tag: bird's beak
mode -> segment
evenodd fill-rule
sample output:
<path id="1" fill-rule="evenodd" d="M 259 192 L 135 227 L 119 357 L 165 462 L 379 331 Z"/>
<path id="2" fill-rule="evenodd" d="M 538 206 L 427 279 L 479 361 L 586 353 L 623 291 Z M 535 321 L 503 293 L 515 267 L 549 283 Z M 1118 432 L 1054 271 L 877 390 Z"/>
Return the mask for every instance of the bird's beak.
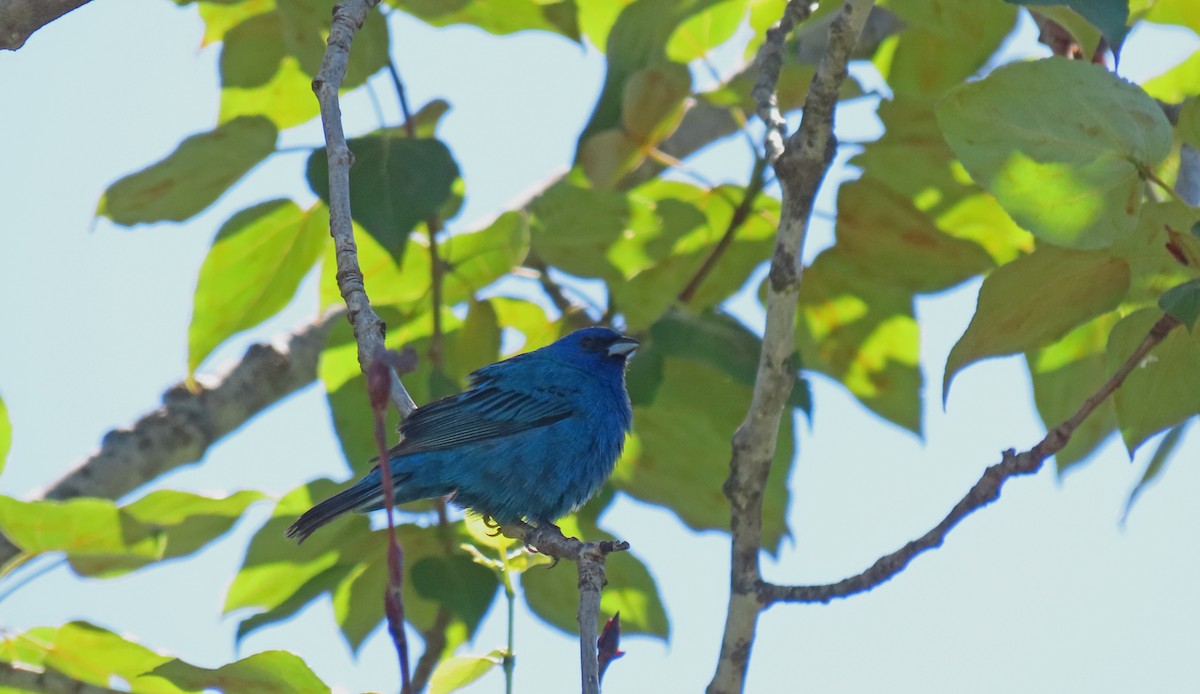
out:
<path id="1" fill-rule="evenodd" d="M 630 357 L 640 344 L 640 341 L 627 337 L 622 337 L 613 343 L 608 349 L 608 356 L 615 356 Z"/>

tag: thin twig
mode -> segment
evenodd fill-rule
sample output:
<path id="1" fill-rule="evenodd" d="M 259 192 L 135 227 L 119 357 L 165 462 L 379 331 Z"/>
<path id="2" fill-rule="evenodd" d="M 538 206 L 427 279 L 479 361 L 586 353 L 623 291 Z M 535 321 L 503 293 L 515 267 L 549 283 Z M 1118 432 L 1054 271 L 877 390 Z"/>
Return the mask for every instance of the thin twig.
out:
<path id="1" fill-rule="evenodd" d="M 987 468 L 980 479 L 937 525 L 921 537 L 909 542 L 897 551 L 880 558 L 867 570 L 832 584 L 820 585 L 785 586 L 761 582 L 758 591 L 759 601 L 764 607 L 776 602 L 825 603 L 869 590 L 892 578 L 901 571 L 919 554 L 942 545 L 948 533 L 967 516 L 997 499 L 1004 483 L 1013 476 L 1035 474 L 1047 459 L 1062 449 L 1077 429 L 1094 410 L 1117 390 L 1132 371 L 1180 322 L 1165 313 L 1155 324 L 1141 343 L 1106 383 L 1095 393 L 1067 420 L 1052 430 L 1032 448 L 1019 454 L 1010 449 L 1004 452 L 1002 461 Z"/>
<path id="2" fill-rule="evenodd" d="M 534 527 L 522 522 L 516 524 L 500 526 L 505 535 L 521 541 L 541 553 L 556 559 L 568 559 L 577 562 L 580 599 L 577 617 L 579 622 L 582 688 L 582 694 L 599 694 L 599 670 L 597 646 L 601 589 L 605 584 L 605 560 L 609 553 L 629 550 L 629 543 L 624 541 L 583 542 L 575 538 L 565 537 L 557 527 L 551 524 L 545 524 Z"/>
<path id="3" fill-rule="evenodd" d="M 737 232 L 750 216 L 756 201 L 764 186 L 767 163 L 766 158 L 758 157 L 742 199 L 734 211 L 723 235 L 686 286 L 678 295 L 677 299 L 680 303 L 687 304 L 692 300 L 696 292 L 731 244 Z"/>
<path id="4" fill-rule="evenodd" d="M 424 649 L 413 670 L 411 682 L 411 688 L 414 693 L 422 692 L 428 684 L 429 678 L 440 660 L 447 643 L 446 631 L 450 624 L 453 615 L 443 607 L 439 606 L 432 626 L 422 634 Z"/>
<path id="5" fill-rule="evenodd" d="M 797 132 L 785 140 L 785 123 L 777 107 L 776 86 L 782 66 L 784 42 L 797 23 L 811 15 L 812 5 L 804 1 L 790 0 L 779 23 L 770 29 L 755 61 L 760 72 L 752 92 L 760 115 L 767 127 L 764 143 L 765 159 L 775 167 L 783 192 L 779 227 L 767 282 L 766 323 L 751 403 L 745 419 L 733 436 L 730 474 L 724 488 L 731 507 L 731 591 L 717 669 L 708 687 L 708 694 L 735 694 L 743 691 L 760 608 L 757 592 L 762 579 L 759 561 L 762 537 L 762 504 L 782 415 L 793 382 L 791 362 L 795 314 L 800 287 L 800 259 L 815 196 L 835 150 L 833 124 L 838 95 L 846 76 L 848 58 L 862 31 L 873 2 L 869 0 L 847 0 L 830 28 L 828 46 L 817 68 L 806 97 L 802 122 Z"/>

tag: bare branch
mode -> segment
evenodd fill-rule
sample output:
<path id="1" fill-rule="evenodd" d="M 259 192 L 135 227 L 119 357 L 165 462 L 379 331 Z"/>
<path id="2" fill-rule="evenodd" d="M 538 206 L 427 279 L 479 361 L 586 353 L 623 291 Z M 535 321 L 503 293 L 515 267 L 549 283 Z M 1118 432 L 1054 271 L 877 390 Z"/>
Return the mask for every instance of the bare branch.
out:
<path id="1" fill-rule="evenodd" d="M 350 0 L 335 5 L 326 53 L 312 85 L 318 99 L 326 144 L 329 178 L 330 233 L 334 237 L 337 266 L 336 277 L 339 289 L 348 309 L 347 317 L 354 329 L 360 367 L 366 374 L 373 354 L 384 349 L 386 326 L 372 308 L 365 290 L 362 272 L 359 266 L 351 219 L 349 173 L 354 158 L 347 145 L 342 125 L 338 91 L 346 73 L 351 41 L 372 9 L 378 4 L 378 0 Z M 415 408 L 415 404 L 394 371 L 391 375 L 391 402 L 405 416 Z"/>
<path id="2" fill-rule="evenodd" d="M 0 0 L 0 49 L 15 50 L 21 48 L 30 36 L 42 27 L 89 2 L 91 0 Z"/>
<path id="3" fill-rule="evenodd" d="M 1047 459 L 1062 449 L 1075 431 L 1091 413 L 1121 385 L 1134 368 L 1180 323 L 1169 315 L 1164 315 L 1151 329 L 1142 342 L 1103 386 L 1085 401 L 1078 411 L 1067 420 L 1051 431 L 1034 447 L 1017 455 L 1012 449 L 1004 452 L 1002 461 L 986 469 L 981 478 L 951 510 L 947 516 L 930 531 L 896 551 L 877 560 L 871 567 L 859 574 L 828 585 L 786 586 L 761 583 L 758 591 L 760 603 L 765 607 L 775 602 L 827 603 L 836 598 L 842 598 L 872 589 L 898 574 L 919 554 L 942 545 L 948 533 L 967 516 L 997 499 L 1004 483 L 1011 477 L 1036 473 Z"/>
<path id="4" fill-rule="evenodd" d="M 605 560 L 609 553 L 629 550 L 629 543 L 624 541 L 583 542 L 575 538 L 565 537 L 557 527 L 551 524 L 545 524 L 535 527 L 522 523 L 501 526 L 502 532 L 509 537 L 520 540 L 543 554 L 557 559 L 568 559 L 577 562 L 580 600 L 577 618 L 579 623 L 582 689 L 582 694 L 599 694 L 600 673 L 597 648 L 601 590 L 605 584 Z"/>
<path id="5" fill-rule="evenodd" d="M 82 496 L 117 499 L 165 473 L 202 459 L 210 446 L 271 405 L 312 382 L 316 376 L 318 357 L 325 345 L 330 326 L 344 314 L 337 310 L 274 342 L 252 345 L 241 360 L 215 376 L 199 376 L 195 391 L 179 383 L 163 394 L 163 405 L 127 427 L 113 430 L 104 436 L 98 449 L 47 488 L 32 497 L 36 499 L 68 499 Z M 0 535 L 0 565 L 11 559 L 20 551 Z"/>
<path id="6" fill-rule="evenodd" d="M 757 590 L 761 580 L 759 557 L 762 534 L 762 502 L 783 411 L 793 383 L 791 361 L 794 321 L 800 286 L 801 253 L 815 196 L 836 148 L 832 125 L 838 96 L 847 73 L 846 65 L 873 5 L 872 0 L 847 0 L 831 26 L 828 47 L 810 85 L 799 130 L 784 141 L 783 120 L 776 105 L 775 89 L 781 67 L 784 40 L 797 23 L 811 13 L 806 3 L 790 0 L 780 23 L 770 30 L 756 60 L 760 73 L 753 92 L 760 116 L 768 126 L 764 145 L 767 158 L 774 165 L 783 190 L 780 224 L 769 274 L 764 338 L 751 403 L 745 419 L 733 436 L 730 475 L 724 487 L 731 506 L 731 591 L 718 666 L 708 689 L 709 694 L 733 694 L 743 689 L 760 606 Z"/>

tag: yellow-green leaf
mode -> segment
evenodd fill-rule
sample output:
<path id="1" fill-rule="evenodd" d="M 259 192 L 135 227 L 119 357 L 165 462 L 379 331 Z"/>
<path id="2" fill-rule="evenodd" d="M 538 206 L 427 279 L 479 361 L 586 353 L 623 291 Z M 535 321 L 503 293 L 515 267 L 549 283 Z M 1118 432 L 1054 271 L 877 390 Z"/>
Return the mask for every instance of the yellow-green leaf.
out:
<path id="1" fill-rule="evenodd" d="M 453 656 L 440 662 L 430 677 L 429 684 L 429 694 L 448 694 L 461 688 L 479 679 L 496 666 L 502 663 L 506 652 L 500 650 L 494 650 L 486 655 L 480 656 Z"/>
<path id="2" fill-rule="evenodd" d="M 292 299 L 301 281 L 314 266 L 324 247 L 329 243 L 328 210 L 319 202 L 306 212 L 290 200 L 272 200 L 238 212 L 221 227 L 201 267 L 194 296 L 193 313 L 188 335 L 188 368 L 190 375 L 214 349 L 234 334 L 255 326 L 284 308 Z"/>
<path id="3" fill-rule="evenodd" d="M 7 407 L 1 397 L 0 399 L 0 473 L 3 472 L 7 456 L 11 448 L 12 440 L 12 428 L 8 413 Z"/>
<path id="4" fill-rule="evenodd" d="M 217 668 L 210 669 L 196 666 L 179 659 L 173 659 L 160 665 L 138 679 L 152 682 L 164 680 L 188 691 L 260 692 L 264 694 L 291 694 L 297 692 L 316 694 L 331 691 L 297 655 L 283 651 L 266 651 Z"/>
<path id="5" fill-rule="evenodd" d="M 188 137 L 167 157 L 143 170 L 118 180 L 107 189 L 99 203 L 97 213 L 122 226 L 163 221 L 181 221 L 198 214 L 214 202 L 230 187 L 274 151 L 277 132 L 276 126 L 266 118 L 258 116 L 246 116 L 223 123 L 214 130 Z"/>
<path id="6" fill-rule="evenodd" d="M 1126 295 L 1130 285 L 1130 270 L 1126 261 L 1103 251 L 1081 251 L 1042 245 L 1033 253 L 1001 267 L 985 279 L 980 291 L 976 311 L 964 334 L 953 347 L 947 360 L 943 384 L 943 401 L 947 395 L 954 377 L 962 368 L 981 359 L 1035 350 L 1054 343 L 1076 327 L 1116 307 Z"/>

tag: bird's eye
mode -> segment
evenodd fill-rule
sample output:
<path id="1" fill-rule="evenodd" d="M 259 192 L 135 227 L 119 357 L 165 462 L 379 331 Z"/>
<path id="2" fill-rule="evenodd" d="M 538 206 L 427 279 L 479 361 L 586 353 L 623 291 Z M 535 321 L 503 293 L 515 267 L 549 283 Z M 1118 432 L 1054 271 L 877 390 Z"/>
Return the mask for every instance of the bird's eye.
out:
<path id="1" fill-rule="evenodd" d="M 596 345 L 596 339 L 590 336 L 582 338 L 580 342 L 581 346 L 587 349 L 595 349 Z"/>

